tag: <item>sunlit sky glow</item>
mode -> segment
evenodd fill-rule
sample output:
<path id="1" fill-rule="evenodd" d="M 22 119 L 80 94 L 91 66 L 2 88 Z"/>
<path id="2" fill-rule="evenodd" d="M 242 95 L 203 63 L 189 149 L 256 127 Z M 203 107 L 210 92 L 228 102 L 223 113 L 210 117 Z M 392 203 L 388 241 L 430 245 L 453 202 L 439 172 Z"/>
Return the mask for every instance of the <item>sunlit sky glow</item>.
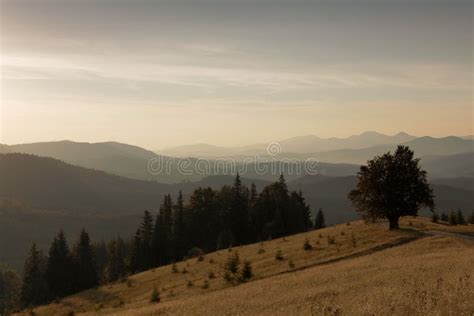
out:
<path id="1" fill-rule="evenodd" d="M 314 134 L 324 137 L 349 135 L 371 130 L 392 134 L 402 131 L 417 135 L 473 135 L 473 1 L 337 1 L 229 1 L 120 1 L 114 0 L 86 1 L 1 0 L 1 69 L 2 79 L 0 143 L 18 143 L 66 139 L 91 142 L 111 140 L 139 145 L 152 149 L 199 142 L 230 146 L 281 139 L 299 135 Z"/>

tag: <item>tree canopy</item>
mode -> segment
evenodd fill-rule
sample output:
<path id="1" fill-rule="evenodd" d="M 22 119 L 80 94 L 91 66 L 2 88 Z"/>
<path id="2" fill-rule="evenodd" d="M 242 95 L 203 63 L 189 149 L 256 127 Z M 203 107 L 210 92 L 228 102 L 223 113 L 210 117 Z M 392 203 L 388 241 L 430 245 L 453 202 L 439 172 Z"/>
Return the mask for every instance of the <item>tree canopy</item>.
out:
<path id="1" fill-rule="evenodd" d="M 373 220 L 383 218 L 387 218 L 390 224 L 390 229 L 396 229 L 399 227 L 398 223 L 400 216 L 413 215 L 417 215 L 419 209 L 424 206 L 434 210 L 434 198 L 433 191 L 427 181 L 427 175 L 426 171 L 422 170 L 419 164 L 419 159 L 414 158 L 414 152 L 405 146 L 398 146 L 394 154 L 389 152 L 381 156 L 378 156 L 368 162 L 367 166 L 361 166 L 360 170 L 357 175 L 358 181 L 356 188 L 349 193 L 349 198 L 363 218 L 367 220 Z"/>

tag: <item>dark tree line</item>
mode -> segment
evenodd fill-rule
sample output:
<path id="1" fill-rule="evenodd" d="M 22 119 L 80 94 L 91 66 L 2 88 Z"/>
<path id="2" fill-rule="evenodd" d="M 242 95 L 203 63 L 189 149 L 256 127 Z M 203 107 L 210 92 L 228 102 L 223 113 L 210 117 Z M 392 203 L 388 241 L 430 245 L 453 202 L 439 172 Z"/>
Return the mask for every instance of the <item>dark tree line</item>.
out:
<path id="1" fill-rule="evenodd" d="M 312 226 L 310 209 L 301 192 L 289 192 L 284 177 L 280 177 L 279 181 L 265 187 L 259 194 L 254 184 L 249 188 L 242 184 L 238 174 L 232 186 L 225 186 L 218 190 L 214 190 L 210 188 L 196 188 L 186 204 L 180 192 L 175 203 L 170 195 L 166 195 L 157 215 L 154 219 L 150 212 L 145 211 L 142 222 L 133 239 L 130 251 L 130 272 L 137 272 L 183 259 L 191 249 L 198 248 L 208 252 L 233 246 L 247 244 L 309 230 Z"/>
<path id="2" fill-rule="evenodd" d="M 438 214 L 434 213 L 432 217 L 432 221 L 437 223 L 439 219 L 444 222 L 448 222 L 451 225 L 461 225 L 474 224 L 474 212 L 473 210 L 467 221 L 464 217 L 463 213 L 459 208 L 457 211 L 453 211 L 449 212 L 449 214 L 445 212 L 441 213 L 441 215 L 439 218 Z"/>
<path id="3" fill-rule="evenodd" d="M 181 192 L 174 201 L 171 195 L 165 196 L 157 215 L 145 211 L 142 221 L 132 239 L 126 242 L 119 237 L 106 243 L 102 241 L 96 244 L 92 243 L 86 231 L 82 231 L 76 244 L 71 250 L 62 231 L 53 239 L 47 257 L 33 244 L 24 267 L 24 277 L 20 295 L 21 305 L 25 307 L 41 304 L 77 292 L 94 287 L 101 283 L 112 282 L 126 277 L 127 275 L 180 260 L 195 253 L 209 252 L 238 245 L 247 244 L 306 231 L 312 229 L 311 212 L 301 192 L 289 191 L 283 176 L 276 182 L 265 187 L 260 193 L 253 183 L 249 189 L 242 182 L 238 174 L 232 186 L 225 186 L 218 190 L 210 188 L 197 188 L 186 203 Z M 316 219 L 316 228 L 324 228 L 324 216 L 321 209 Z"/>
<path id="4" fill-rule="evenodd" d="M 88 234 L 85 230 L 81 231 L 78 241 L 71 252 L 62 229 L 54 239 L 49 249 L 48 256 L 44 256 L 42 252 L 33 244 L 30 250 L 28 257 L 25 262 L 23 279 L 20 296 L 21 305 L 25 307 L 39 304 L 96 286 L 99 282 L 94 250 Z"/>

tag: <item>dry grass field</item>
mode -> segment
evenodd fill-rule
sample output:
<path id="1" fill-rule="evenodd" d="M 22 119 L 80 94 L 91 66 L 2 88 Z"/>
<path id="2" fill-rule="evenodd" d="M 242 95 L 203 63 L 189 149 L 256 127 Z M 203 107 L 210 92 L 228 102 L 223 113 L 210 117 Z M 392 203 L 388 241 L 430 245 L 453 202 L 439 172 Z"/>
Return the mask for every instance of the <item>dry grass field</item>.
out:
<path id="1" fill-rule="evenodd" d="M 196 258 L 177 263 L 178 272 L 173 274 L 171 266 L 166 266 L 131 276 L 127 279 L 68 297 L 56 303 L 34 309 L 35 315 L 95 315 L 102 314 L 125 315 L 393 315 L 474 315 L 474 226 L 451 226 L 431 223 L 428 219 L 407 217 L 401 220 L 401 231 L 388 231 L 386 223 L 366 224 L 361 221 L 354 222 L 256 244 L 206 254 L 201 262 Z M 237 251 L 241 261 L 248 260 L 252 263 L 254 276 L 251 281 L 237 285 L 228 284 L 223 278 L 225 261 Z M 161 301 L 157 303 L 149 302 L 153 288 L 159 289 Z M 313 250 L 302 250 L 306 239 L 313 245 Z M 276 251 L 283 253 L 283 260 L 275 260 Z"/>

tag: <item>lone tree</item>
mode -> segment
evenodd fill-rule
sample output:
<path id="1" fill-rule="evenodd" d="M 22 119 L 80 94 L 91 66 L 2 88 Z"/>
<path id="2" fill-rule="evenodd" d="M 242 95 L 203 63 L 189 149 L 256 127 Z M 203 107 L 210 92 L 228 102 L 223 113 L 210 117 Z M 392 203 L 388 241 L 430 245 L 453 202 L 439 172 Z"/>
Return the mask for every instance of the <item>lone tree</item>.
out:
<path id="1" fill-rule="evenodd" d="M 315 217 L 315 220 L 314 227 L 317 231 L 317 229 L 321 229 L 326 227 L 325 222 L 325 217 L 322 208 L 320 208 L 317 213 Z"/>
<path id="2" fill-rule="evenodd" d="M 398 146 L 393 155 L 389 152 L 381 156 L 378 156 L 368 162 L 367 166 L 361 166 L 358 176 L 358 183 L 355 189 L 349 193 L 349 198 L 363 218 L 367 220 L 373 220 L 381 218 L 388 218 L 390 230 L 399 228 L 399 217 L 409 215 L 417 215 L 418 210 L 423 206 L 429 207 L 433 212 L 434 208 L 434 200 L 433 191 L 427 181 L 427 175 L 426 171 L 422 170 L 419 165 L 419 159 L 414 159 L 414 153 L 407 146 Z"/>

